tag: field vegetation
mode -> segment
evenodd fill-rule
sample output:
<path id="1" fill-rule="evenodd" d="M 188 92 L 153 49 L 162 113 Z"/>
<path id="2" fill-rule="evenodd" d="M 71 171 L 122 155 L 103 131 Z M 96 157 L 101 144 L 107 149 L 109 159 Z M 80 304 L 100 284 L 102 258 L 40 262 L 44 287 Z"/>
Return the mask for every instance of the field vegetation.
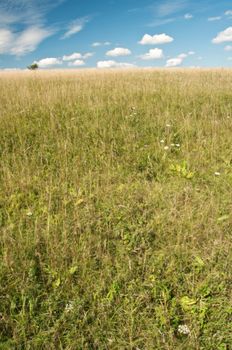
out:
<path id="1" fill-rule="evenodd" d="M 23 72 L 1 73 L 0 78 L 0 288 L 0 350 L 17 349 L 115 350 L 119 349 L 144 350 L 230 350 L 232 342 L 232 94 L 232 70 L 151 70 L 142 70 Z"/>

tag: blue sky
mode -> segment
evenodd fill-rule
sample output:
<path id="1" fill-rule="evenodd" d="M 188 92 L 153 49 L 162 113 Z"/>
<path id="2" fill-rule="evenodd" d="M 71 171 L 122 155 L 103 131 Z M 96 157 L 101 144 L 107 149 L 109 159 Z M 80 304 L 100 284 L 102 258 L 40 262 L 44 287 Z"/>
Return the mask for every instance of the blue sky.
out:
<path id="1" fill-rule="evenodd" d="M 227 0 L 81 0 L 0 0 L 0 69 L 13 68 L 23 68 L 36 61 L 41 69 L 56 68 L 75 68 L 79 69 L 93 67 L 103 68 L 148 67 L 232 67 L 232 2 Z"/>

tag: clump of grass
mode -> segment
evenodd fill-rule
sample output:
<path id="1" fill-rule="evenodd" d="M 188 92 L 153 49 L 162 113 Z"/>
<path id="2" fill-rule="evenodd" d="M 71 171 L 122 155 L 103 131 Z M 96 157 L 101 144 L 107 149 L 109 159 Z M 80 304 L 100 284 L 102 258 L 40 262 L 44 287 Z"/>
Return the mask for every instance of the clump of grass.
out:
<path id="1" fill-rule="evenodd" d="M 228 350 L 232 341 L 230 325 L 232 316 L 231 301 L 231 226 L 232 222 L 231 211 L 232 160 L 231 151 L 232 114 L 231 70 L 190 70 L 186 71 L 132 70 L 130 71 L 51 72 L 3 73 L 0 78 L 0 225 L 1 233 L 0 252 L 1 256 L 0 275 L 0 349 L 213 349 Z"/>

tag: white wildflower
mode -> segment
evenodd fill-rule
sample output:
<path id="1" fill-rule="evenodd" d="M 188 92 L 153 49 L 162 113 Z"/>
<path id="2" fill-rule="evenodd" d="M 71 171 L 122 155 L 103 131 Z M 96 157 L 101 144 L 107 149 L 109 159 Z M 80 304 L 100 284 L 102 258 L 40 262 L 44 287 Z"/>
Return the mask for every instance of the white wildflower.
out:
<path id="1" fill-rule="evenodd" d="M 29 217 L 30 217 L 34 214 L 30 211 L 28 211 L 26 215 Z"/>
<path id="2" fill-rule="evenodd" d="M 190 334 L 190 330 L 188 326 L 186 325 L 179 325 L 178 328 L 178 333 L 184 335 L 188 335 Z"/>
<path id="3" fill-rule="evenodd" d="M 215 172 L 214 175 L 216 176 L 220 176 L 221 175 L 220 172 Z"/>
<path id="4" fill-rule="evenodd" d="M 66 313 L 73 311 L 74 307 L 74 303 L 71 301 L 72 302 L 68 302 L 65 307 L 65 312 L 68 312 Z"/>
<path id="5" fill-rule="evenodd" d="M 180 144 L 178 143 L 174 145 L 178 148 L 180 148 Z"/>
<path id="6" fill-rule="evenodd" d="M 168 150 L 169 148 L 170 147 L 166 146 L 165 145 L 164 150 Z"/>
<path id="7" fill-rule="evenodd" d="M 164 144 L 162 143 L 166 142 L 162 139 L 161 141 L 160 139 L 160 143 Z"/>
<path id="8" fill-rule="evenodd" d="M 168 128 L 172 126 L 170 124 L 166 124 L 166 128 L 167 126 Z"/>

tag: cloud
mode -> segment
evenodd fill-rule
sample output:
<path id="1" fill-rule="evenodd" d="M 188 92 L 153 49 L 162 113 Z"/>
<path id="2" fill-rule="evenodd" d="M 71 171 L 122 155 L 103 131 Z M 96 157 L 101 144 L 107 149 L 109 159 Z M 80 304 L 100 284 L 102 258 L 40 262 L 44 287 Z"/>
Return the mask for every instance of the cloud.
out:
<path id="1" fill-rule="evenodd" d="M 84 66 L 85 64 L 86 63 L 82 60 L 78 60 L 78 59 L 72 62 L 70 62 L 69 61 L 68 66 L 78 67 L 76 66 Z"/>
<path id="2" fill-rule="evenodd" d="M 164 58 L 163 50 L 158 48 L 153 48 L 155 49 L 150 49 L 148 53 L 145 54 L 140 56 L 141 59 L 144 60 L 149 60 L 160 59 Z"/>
<path id="3" fill-rule="evenodd" d="M 55 1 L 51 0 L 0 0 L 0 20 L 1 26 L 9 25 L 18 23 L 30 25 L 36 25 L 40 24 L 40 25 L 44 22 L 44 18 L 47 13 L 52 9 L 60 5 L 64 0 L 59 0 Z"/>
<path id="4" fill-rule="evenodd" d="M 112 50 L 111 50 L 107 52 L 106 51 L 106 56 L 114 57 L 125 56 L 131 55 L 131 51 L 127 48 L 116 48 Z"/>
<path id="5" fill-rule="evenodd" d="M 155 27 L 160 26 L 176 21 L 176 18 L 165 18 L 163 19 L 156 19 L 152 22 L 147 25 L 150 27 Z"/>
<path id="6" fill-rule="evenodd" d="M 193 18 L 193 15 L 188 13 L 184 15 L 184 17 L 187 21 L 188 20 Z"/>
<path id="7" fill-rule="evenodd" d="M 166 63 L 166 67 L 175 67 L 181 65 L 183 62 L 188 56 L 195 55 L 195 52 L 194 51 L 190 51 L 187 53 L 182 53 L 177 56 L 178 57 L 168 59 Z"/>
<path id="8" fill-rule="evenodd" d="M 226 42 L 232 42 L 232 27 L 229 27 L 223 31 L 219 33 L 218 34 L 212 41 L 212 43 L 217 44 L 223 43 Z"/>
<path id="9" fill-rule="evenodd" d="M 141 40 L 140 39 L 139 44 L 144 45 L 149 45 L 164 44 L 172 42 L 174 39 L 170 36 L 164 33 L 160 34 L 154 35 L 145 34 Z"/>
<path id="10" fill-rule="evenodd" d="M 54 33 L 55 30 L 36 26 L 31 26 L 20 32 L 13 32 L 9 29 L 0 29 L 0 53 L 14 55 L 18 56 L 22 56 L 28 53 L 33 52 L 42 41 L 50 36 Z"/>
<path id="11" fill-rule="evenodd" d="M 61 65 L 62 63 L 62 61 L 60 59 L 56 58 L 45 58 L 38 61 L 33 62 L 36 63 L 37 63 L 40 68 L 49 68 L 53 66 Z"/>
<path id="12" fill-rule="evenodd" d="M 108 42 L 94 42 L 93 44 L 92 42 L 92 47 L 107 46 L 108 46 L 112 43 Z"/>
<path id="13" fill-rule="evenodd" d="M 62 61 L 73 61 L 77 59 L 86 59 L 91 57 L 95 54 L 93 53 L 87 53 L 83 54 L 79 53 L 75 52 L 77 53 L 74 53 L 70 55 L 64 55 L 62 59 L 64 60 Z"/>
<path id="14" fill-rule="evenodd" d="M 188 1 L 186 0 L 168 0 L 159 5 L 154 8 L 159 17 L 164 17 L 172 15 L 179 12 L 188 6 Z"/>
<path id="15" fill-rule="evenodd" d="M 226 16 L 231 16 L 232 14 L 232 10 L 227 10 L 225 13 Z"/>
<path id="16" fill-rule="evenodd" d="M 175 57 L 177 58 L 172 58 L 167 60 L 166 65 L 166 67 L 175 67 L 181 65 L 183 61 L 183 58 L 179 57 Z"/>
<path id="17" fill-rule="evenodd" d="M 71 22 L 68 26 L 67 30 L 61 38 L 62 39 L 67 39 L 83 30 L 86 23 L 87 23 L 91 20 L 90 19 L 89 17 L 81 17 L 83 18 L 79 18 Z"/>
<path id="18" fill-rule="evenodd" d="M 82 58 L 82 54 L 78 53 L 74 53 L 70 55 L 64 55 L 62 59 L 64 60 L 62 61 L 71 61 L 76 59 L 80 59 Z"/>
<path id="19" fill-rule="evenodd" d="M 218 16 L 214 17 L 210 17 L 209 16 L 208 21 L 218 21 L 222 19 L 222 17 L 221 16 Z"/>
<path id="20" fill-rule="evenodd" d="M 86 59 L 91 57 L 95 54 L 93 53 L 87 53 L 83 55 L 83 58 Z"/>
<path id="21" fill-rule="evenodd" d="M 12 32 L 10 30 L 6 29 L 0 29 L 0 54 L 7 53 L 11 48 L 11 44 L 14 40 L 14 36 Z"/>
<path id="22" fill-rule="evenodd" d="M 184 59 L 189 56 L 188 55 L 188 54 L 183 53 L 179 55 L 178 54 L 178 58 Z"/>
<path id="23" fill-rule="evenodd" d="M 229 45 L 225 46 L 224 50 L 227 51 L 232 51 L 232 45 Z"/>
<path id="24" fill-rule="evenodd" d="M 136 67 L 136 65 L 129 63 L 122 63 L 116 62 L 112 60 L 107 60 L 109 61 L 98 61 L 97 63 L 97 67 L 100 68 L 132 68 Z"/>

